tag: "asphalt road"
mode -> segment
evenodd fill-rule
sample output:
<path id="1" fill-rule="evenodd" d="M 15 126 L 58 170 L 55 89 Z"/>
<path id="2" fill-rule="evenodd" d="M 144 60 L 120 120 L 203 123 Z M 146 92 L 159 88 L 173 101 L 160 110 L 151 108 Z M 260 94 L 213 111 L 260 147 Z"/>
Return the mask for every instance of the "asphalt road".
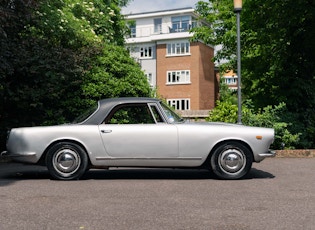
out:
<path id="1" fill-rule="evenodd" d="M 89 171 L 81 181 L 59 181 L 51 180 L 46 169 L 42 167 L 26 166 L 14 163 L 0 163 L 0 229 L 28 229 L 37 230 L 50 229 L 85 230 L 104 229 L 108 230 L 131 229 L 139 230 L 146 229 L 150 230 L 161 229 L 204 229 L 227 230 L 256 229 L 271 230 L 275 229 L 296 230 L 308 230 L 315 229 L 315 158 L 273 158 L 254 165 L 248 177 L 244 180 L 232 181 L 217 180 L 206 171 L 198 170 L 150 169 L 128 169 L 96 170 Z"/>

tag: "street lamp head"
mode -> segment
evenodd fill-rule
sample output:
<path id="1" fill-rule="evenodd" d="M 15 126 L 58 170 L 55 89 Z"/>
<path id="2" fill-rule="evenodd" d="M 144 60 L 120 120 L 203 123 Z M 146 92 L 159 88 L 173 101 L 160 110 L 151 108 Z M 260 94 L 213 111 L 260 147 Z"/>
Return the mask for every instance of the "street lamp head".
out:
<path id="1" fill-rule="evenodd" d="M 242 9 L 242 0 L 234 0 L 234 12 L 240 12 Z"/>

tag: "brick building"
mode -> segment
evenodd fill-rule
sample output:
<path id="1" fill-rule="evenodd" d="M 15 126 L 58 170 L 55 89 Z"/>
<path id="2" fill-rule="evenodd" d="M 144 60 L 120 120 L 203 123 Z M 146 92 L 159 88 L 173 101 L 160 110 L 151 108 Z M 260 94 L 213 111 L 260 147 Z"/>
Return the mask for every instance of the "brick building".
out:
<path id="1" fill-rule="evenodd" d="M 238 83 L 238 77 L 236 73 L 235 73 L 231 70 L 232 71 L 227 71 L 229 72 L 224 73 L 222 77 L 223 77 L 225 83 L 231 91 L 237 91 Z"/>
<path id="2" fill-rule="evenodd" d="M 205 44 L 200 41 L 190 42 L 192 35 L 188 30 L 201 24 L 196 20 L 197 16 L 192 8 L 177 9 L 125 15 L 131 30 L 131 36 L 125 40 L 130 50 L 131 55 L 137 60 L 146 74 L 151 86 L 157 89 L 157 94 L 166 100 L 169 105 L 173 106 L 176 110 L 187 111 L 209 110 L 214 108 L 218 93 L 218 81 L 216 76 L 212 59 L 214 55 L 214 48 Z"/>

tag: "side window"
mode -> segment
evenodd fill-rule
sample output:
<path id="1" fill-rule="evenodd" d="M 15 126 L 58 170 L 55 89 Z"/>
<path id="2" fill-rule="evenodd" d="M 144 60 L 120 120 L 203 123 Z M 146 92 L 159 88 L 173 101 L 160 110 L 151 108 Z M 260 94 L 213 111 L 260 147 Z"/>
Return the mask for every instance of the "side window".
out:
<path id="1" fill-rule="evenodd" d="M 140 104 L 134 105 L 136 104 L 132 104 L 128 105 L 123 105 L 116 108 L 113 111 L 106 120 L 105 123 L 110 124 L 150 124 L 155 123 L 154 118 L 153 118 L 149 108 L 146 104 Z"/>

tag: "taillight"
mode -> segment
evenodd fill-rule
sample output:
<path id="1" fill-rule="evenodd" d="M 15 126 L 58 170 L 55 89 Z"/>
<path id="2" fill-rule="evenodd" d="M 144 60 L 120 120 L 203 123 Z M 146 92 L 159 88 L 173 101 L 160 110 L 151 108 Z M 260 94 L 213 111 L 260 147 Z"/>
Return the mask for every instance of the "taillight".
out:
<path id="1" fill-rule="evenodd" d="M 8 141 L 10 134 L 11 130 L 8 130 L 7 133 L 7 138 L 6 138 Z"/>

